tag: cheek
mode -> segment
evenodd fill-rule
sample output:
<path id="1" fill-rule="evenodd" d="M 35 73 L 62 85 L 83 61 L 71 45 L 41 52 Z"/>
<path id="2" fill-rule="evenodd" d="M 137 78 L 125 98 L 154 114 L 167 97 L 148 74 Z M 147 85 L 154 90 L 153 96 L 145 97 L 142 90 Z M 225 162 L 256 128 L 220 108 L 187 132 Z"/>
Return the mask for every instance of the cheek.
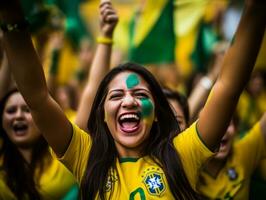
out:
<path id="1" fill-rule="evenodd" d="M 150 99 L 142 99 L 141 102 L 141 114 L 143 118 L 145 123 L 148 124 L 152 124 L 154 120 L 154 105 Z"/>
<path id="2" fill-rule="evenodd" d="M 115 117 L 116 109 L 115 110 L 115 105 L 110 103 L 106 103 L 104 106 L 104 120 L 105 122 L 109 121 L 113 118 Z"/>
<path id="3" fill-rule="evenodd" d="M 3 115 L 3 119 L 1 123 L 2 123 L 2 128 L 3 126 L 4 130 L 6 130 L 8 126 L 9 123 L 10 125 L 11 119 L 11 118 L 6 115 Z"/>
<path id="4" fill-rule="evenodd" d="M 154 111 L 154 106 L 150 99 L 142 99 L 141 102 L 141 113 L 142 117 L 147 118 L 149 118 L 153 115 Z"/>

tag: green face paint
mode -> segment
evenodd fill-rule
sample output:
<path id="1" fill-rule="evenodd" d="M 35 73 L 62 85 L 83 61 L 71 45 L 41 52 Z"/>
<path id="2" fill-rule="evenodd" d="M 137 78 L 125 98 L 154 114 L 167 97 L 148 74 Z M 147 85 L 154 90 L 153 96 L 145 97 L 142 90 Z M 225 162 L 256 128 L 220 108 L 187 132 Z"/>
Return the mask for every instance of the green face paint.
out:
<path id="1" fill-rule="evenodd" d="M 138 85 L 140 81 L 139 80 L 138 76 L 135 74 L 134 73 L 130 74 L 127 78 L 126 83 L 128 89 L 130 89 Z"/>
<path id="2" fill-rule="evenodd" d="M 141 98 L 142 111 L 141 113 L 142 117 L 147 117 L 151 115 L 153 110 L 153 105 L 151 101 L 149 101 L 151 100 L 147 98 L 143 98 L 142 100 Z"/>

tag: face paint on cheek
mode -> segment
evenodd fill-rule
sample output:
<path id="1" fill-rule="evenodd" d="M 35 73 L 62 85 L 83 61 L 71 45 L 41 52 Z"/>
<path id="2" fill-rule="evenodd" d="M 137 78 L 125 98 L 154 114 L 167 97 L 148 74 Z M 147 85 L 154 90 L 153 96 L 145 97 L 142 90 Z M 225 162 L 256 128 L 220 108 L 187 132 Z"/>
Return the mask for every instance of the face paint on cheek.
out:
<path id="1" fill-rule="evenodd" d="M 139 80 L 138 76 L 135 74 L 133 73 L 129 75 L 126 80 L 126 84 L 128 89 L 130 89 L 138 85 L 140 81 Z"/>
<path id="2" fill-rule="evenodd" d="M 153 112 L 153 107 L 154 107 L 151 101 L 149 100 L 151 99 L 145 98 L 143 99 L 141 99 L 141 108 L 142 106 L 141 116 L 146 119 L 149 119 L 151 116 Z"/>

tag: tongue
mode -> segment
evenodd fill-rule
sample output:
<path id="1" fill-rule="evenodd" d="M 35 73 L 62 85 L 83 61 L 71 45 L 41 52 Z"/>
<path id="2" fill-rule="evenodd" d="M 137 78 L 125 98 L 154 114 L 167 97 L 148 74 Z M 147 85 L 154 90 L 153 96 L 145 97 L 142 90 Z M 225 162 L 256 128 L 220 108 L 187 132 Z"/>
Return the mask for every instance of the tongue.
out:
<path id="1" fill-rule="evenodd" d="M 137 122 L 124 122 L 122 123 L 123 129 L 127 129 L 130 130 L 136 127 L 137 126 Z"/>
<path id="2" fill-rule="evenodd" d="M 123 130 L 127 131 L 131 131 L 136 128 L 136 127 L 138 123 L 136 122 L 123 122 L 122 124 Z"/>

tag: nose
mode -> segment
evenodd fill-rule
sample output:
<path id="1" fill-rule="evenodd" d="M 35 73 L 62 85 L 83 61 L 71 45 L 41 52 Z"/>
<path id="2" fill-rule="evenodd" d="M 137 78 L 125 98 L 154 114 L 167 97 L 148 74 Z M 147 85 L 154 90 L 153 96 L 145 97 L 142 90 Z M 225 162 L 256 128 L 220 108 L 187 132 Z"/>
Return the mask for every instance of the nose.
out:
<path id="1" fill-rule="evenodd" d="M 137 102 L 135 98 L 130 94 L 126 94 L 122 101 L 122 107 L 125 107 L 130 108 L 135 107 L 137 106 Z"/>
<path id="2" fill-rule="evenodd" d="M 17 119 L 21 119 L 24 118 L 24 113 L 22 109 L 17 109 L 15 115 L 15 116 Z"/>

